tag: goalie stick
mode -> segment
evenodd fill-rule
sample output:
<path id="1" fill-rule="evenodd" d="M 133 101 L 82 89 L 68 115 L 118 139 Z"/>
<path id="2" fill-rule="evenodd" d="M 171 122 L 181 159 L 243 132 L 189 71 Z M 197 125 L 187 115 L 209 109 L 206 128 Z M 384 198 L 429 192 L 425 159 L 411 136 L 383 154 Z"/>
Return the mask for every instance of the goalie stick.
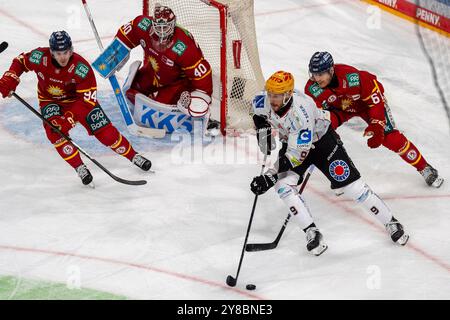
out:
<path id="1" fill-rule="evenodd" d="M 117 100 L 121 112 L 126 125 L 131 134 L 155 138 L 163 138 L 167 132 L 163 129 L 161 129 L 142 127 L 136 125 L 132 116 L 129 108 L 127 104 L 120 86 L 117 79 L 114 74 L 108 78 L 110 82 Z M 97 30 L 86 0 L 82 0 L 83 5 L 87 16 L 96 39 L 99 48 L 102 52 L 104 48 Z"/>
<path id="2" fill-rule="evenodd" d="M 65 139 L 73 144 L 78 150 L 107 174 L 116 181 L 123 184 L 132 185 L 143 185 L 147 183 L 147 181 L 143 180 L 134 181 L 123 179 L 114 175 L 112 173 L 96 160 L 93 158 L 85 151 L 79 146 L 67 135 L 62 132 L 50 122 L 46 119 L 27 102 L 14 92 L 13 91 L 12 95 L 37 116 Z"/>
<path id="3" fill-rule="evenodd" d="M 247 252 L 262 251 L 267 250 L 271 250 L 276 248 L 282 236 L 291 217 L 291 213 L 289 213 L 284 222 L 276 238 L 273 242 L 267 243 L 259 243 L 247 244 L 245 248 Z M 299 194 L 302 194 L 303 191 L 314 169 L 314 166 L 311 166 L 303 182 L 299 191 Z"/>

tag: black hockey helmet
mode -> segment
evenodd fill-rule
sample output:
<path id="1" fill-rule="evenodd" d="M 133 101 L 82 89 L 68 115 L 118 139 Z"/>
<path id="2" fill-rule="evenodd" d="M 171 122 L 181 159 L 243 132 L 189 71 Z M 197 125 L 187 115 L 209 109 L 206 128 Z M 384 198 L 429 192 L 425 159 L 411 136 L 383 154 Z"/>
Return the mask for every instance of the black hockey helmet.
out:
<path id="1" fill-rule="evenodd" d="M 56 31 L 51 34 L 49 41 L 49 45 L 51 50 L 54 51 L 65 51 L 71 49 L 72 49 L 72 43 L 71 39 L 69 35 L 66 31 Z"/>

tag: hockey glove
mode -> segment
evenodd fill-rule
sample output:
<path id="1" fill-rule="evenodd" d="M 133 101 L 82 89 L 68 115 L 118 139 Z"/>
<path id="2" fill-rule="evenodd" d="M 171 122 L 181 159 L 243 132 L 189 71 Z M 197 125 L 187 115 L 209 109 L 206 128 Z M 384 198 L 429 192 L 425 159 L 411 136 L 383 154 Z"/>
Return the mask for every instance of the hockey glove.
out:
<path id="1" fill-rule="evenodd" d="M 12 92 L 14 92 L 19 83 L 20 83 L 20 79 L 14 72 L 10 71 L 6 71 L 3 76 L 0 80 L 0 94 L 1 92 L 3 98 L 5 98 L 11 96 Z"/>
<path id="2" fill-rule="evenodd" d="M 271 129 L 270 127 L 268 128 L 264 128 L 257 130 L 257 138 L 259 147 L 261 152 L 266 155 L 270 155 L 272 150 L 276 149 L 276 143 L 274 138 L 271 133 Z"/>
<path id="3" fill-rule="evenodd" d="M 208 113 L 209 107 L 212 101 L 211 97 L 206 93 L 200 90 L 195 90 L 191 92 L 187 91 L 182 92 L 179 99 L 177 103 L 177 107 L 181 112 L 185 114 L 196 118 L 205 116 Z"/>
<path id="4" fill-rule="evenodd" d="M 384 139 L 384 129 L 385 125 L 384 121 L 376 120 L 377 119 L 372 119 L 368 127 L 365 129 L 364 136 L 369 136 L 370 138 L 368 139 L 367 144 L 370 148 L 377 148 L 383 143 Z"/>
<path id="5" fill-rule="evenodd" d="M 263 194 L 267 191 L 272 187 L 274 186 L 278 179 L 278 175 L 265 174 L 267 175 L 261 175 L 256 177 L 255 176 L 250 185 L 251 190 L 255 195 L 259 195 Z"/>
<path id="6" fill-rule="evenodd" d="M 276 149 L 276 143 L 274 138 L 271 134 L 271 126 L 266 117 L 262 115 L 253 115 L 253 119 L 256 129 L 256 133 L 258 144 L 260 149 L 263 154 L 270 155 L 272 150 Z"/>

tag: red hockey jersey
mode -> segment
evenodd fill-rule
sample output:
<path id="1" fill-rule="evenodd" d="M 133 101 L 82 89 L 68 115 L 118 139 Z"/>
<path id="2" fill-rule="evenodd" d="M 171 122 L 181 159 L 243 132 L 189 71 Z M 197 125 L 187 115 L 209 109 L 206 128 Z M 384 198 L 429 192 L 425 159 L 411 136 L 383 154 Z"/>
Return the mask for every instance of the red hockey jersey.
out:
<path id="1" fill-rule="evenodd" d="M 29 52 L 21 54 L 13 60 L 10 70 L 15 72 L 19 76 L 24 72 L 33 71 L 37 74 L 38 82 L 38 98 L 41 105 L 50 102 L 71 103 L 77 101 L 82 101 L 92 106 L 97 105 L 96 94 L 97 86 L 94 73 L 89 63 L 82 57 L 78 54 L 74 53 L 65 67 L 61 67 L 56 63 L 52 63 L 52 56 L 48 47 L 40 47 Z"/>
<path id="2" fill-rule="evenodd" d="M 150 16 L 141 15 L 121 27 L 117 33 L 116 36 L 130 48 L 134 48 L 139 45 L 143 48 L 146 58 L 145 64 L 151 64 L 156 76 L 154 85 L 160 87 L 171 84 L 182 78 L 187 77 L 191 82 L 191 86 L 193 90 L 198 89 L 202 90 L 210 95 L 212 94 L 212 74 L 211 67 L 207 60 L 205 59 L 201 50 L 190 33 L 179 26 L 176 26 L 172 40 L 165 50 L 160 52 L 153 47 L 150 32 L 152 21 Z"/>
<path id="3" fill-rule="evenodd" d="M 368 113 L 370 119 L 376 119 L 381 121 L 385 120 L 385 110 L 384 89 L 381 83 L 377 81 L 377 77 L 369 72 L 359 70 L 351 66 L 337 63 L 334 67 L 334 71 L 337 78 L 337 82 L 333 87 L 333 83 L 322 89 L 315 81 L 309 80 L 305 87 L 305 93 L 314 99 L 318 108 L 329 109 L 337 109 L 338 112 L 353 113 Z"/>

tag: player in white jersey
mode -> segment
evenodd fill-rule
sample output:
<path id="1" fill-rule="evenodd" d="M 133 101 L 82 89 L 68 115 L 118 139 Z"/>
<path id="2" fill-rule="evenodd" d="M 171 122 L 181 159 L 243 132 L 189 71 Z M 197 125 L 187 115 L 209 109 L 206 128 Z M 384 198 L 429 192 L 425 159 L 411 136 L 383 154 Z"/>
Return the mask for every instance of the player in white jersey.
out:
<path id="1" fill-rule="evenodd" d="M 409 237 L 404 231 L 402 225 L 394 218 L 390 209 L 370 188 L 361 178 L 358 171 L 348 155 L 339 136 L 330 125 L 330 116 L 328 111 L 317 108 L 313 100 L 304 94 L 294 90 L 294 78 L 289 72 L 277 71 L 266 82 L 265 91 L 261 94 L 256 96 L 253 102 L 253 118 L 257 131 L 258 143 L 262 152 L 268 155 L 276 146 L 272 133 L 272 129 L 278 130 L 279 138 L 283 145 L 275 166 L 263 175 L 254 178 L 251 184 L 251 191 L 259 196 L 274 186 L 277 193 L 288 208 L 301 228 L 306 234 L 307 250 L 315 255 L 319 255 L 327 249 L 327 245 L 323 241 L 322 235 L 314 222 L 310 212 L 298 190 L 303 178 L 304 174 L 311 164 L 317 167 L 328 179 L 331 183 L 331 188 L 335 189 L 361 204 L 364 209 L 383 224 L 394 242 L 405 245 Z"/>

